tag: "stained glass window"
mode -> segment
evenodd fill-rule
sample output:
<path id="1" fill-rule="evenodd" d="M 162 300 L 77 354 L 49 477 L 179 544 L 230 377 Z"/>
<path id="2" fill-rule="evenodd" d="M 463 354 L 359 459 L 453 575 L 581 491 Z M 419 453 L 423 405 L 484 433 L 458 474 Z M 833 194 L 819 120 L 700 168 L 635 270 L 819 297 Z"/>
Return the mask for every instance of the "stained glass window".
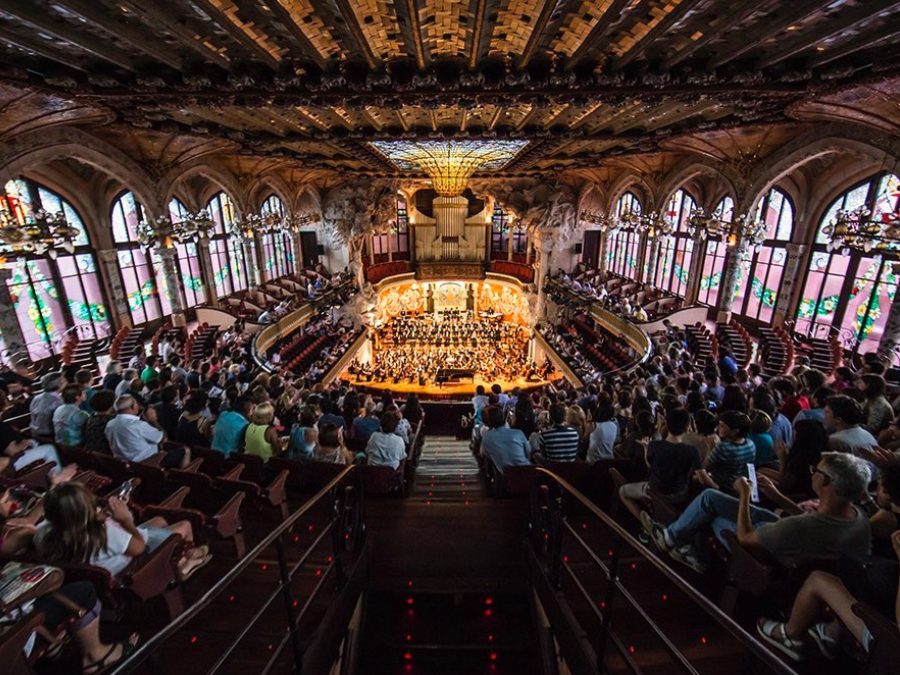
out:
<path id="1" fill-rule="evenodd" d="M 34 210 L 42 209 L 52 213 L 63 212 L 69 225 L 80 231 L 75 240 L 76 248 L 72 255 L 63 253 L 54 259 L 31 254 L 16 254 L 0 250 L 0 266 L 12 272 L 8 284 L 16 317 L 23 335 L 29 357 L 35 361 L 59 353 L 66 331 L 76 326 L 86 326 L 88 333 L 81 333 L 83 338 L 102 337 L 108 333 L 108 314 L 92 248 L 82 220 L 72 205 L 56 193 L 29 179 L 20 178 L 9 181 L 4 187 L 0 208 L 22 222 L 28 222 Z"/>
<path id="2" fill-rule="evenodd" d="M 220 298 L 237 291 L 248 289 L 247 266 L 244 249 L 239 238 L 231 234 L 231 225 L 236 217 L 236 211 L 231 199 L 225 192 L 219 192 L 210 199 L 205 208 L 216 224 L 215 233 L 210 242 L 210 249 L 213 266 L 216 292 Z M 253 255 L 253 248 L 251 244 L 248 248 L 248 254 Z"/>
<path id="3" fill-rule="evenodd" d="M 827 250 L 828 237 L 823 230 L 840 210 L 852 210 L 866 205 L 877 219 L 881 214 L 895 211 L 900 197 L 900 178 L 892 174 L 878 174 L 870 179 L 846 191 L 831 204 L 820 222 L 804 284 L 804 290 L 797 312 L 796 329 L 816 337 L 826 338 L 834 330 L 839 330 L 845 343 L 862 352 L 876 349 L 881 338 L 898 281 L 894 271 L 894 259 L 857 250 L 831 252 Z"/>
<path id="4" fill-rule="evenodd" d="M 191 241 L 187 243 L 175 243 L 179 275 L 182 281 L 183 296 L 185 301 L 185 309 L 197 306 L 205 302 L 202 271 L 197 245 Z M 173 222 L 185 219 L 189 214 L 188 210 L 180 200 L 173 198 L 169 205 L 170 216 Z"/>
<path id="5" fill-rule="evenodd" d="M 288 229 L 263 235 L 263 240 L 266 265 L 266 278 L 270 279 L 293 274 L 295 270 L 294 255 L 294 247 L 292 235 Z M 284 204 L 278 196 L 273 194 L 266 199 L 261 208 L 262 215 L 273 214 L 283 217 L 285 213 Z"/>
<path id="6" fill-rule="evenodd" d="M 693 240 L 688 231 L 687 226 L 691 213 L 695 208 L 695 201 L 684 189 L 679 189 L 672 196 L 663 217 L 675 227 L 673 235 L 660 238 L 659 257 L 657 264 L 655 285 L 661 289 L 668 290 L 677 295 L 684 296 L 686 290 L 693 250 Z"/>
<path id="7" fill-rule="evenodd" d="M 722 278 L 724 272 L 725 260 L 728 249 L 726 240 L 720 236 L 709 236 L 702 245 L 704 247 L 703 264 L 698 297 L 699 302 L 713 307 L 717 305 Z M 725 223 L 730 223 L 733 217 L 734 201 L 730 196 L 725 196 L 714 210 L 714 215 Z"/>
<path id="8" fill-rule="evenodd" d="M 633 279 L 637 279 L 638 261 L 640 246 L 640 235 L 634 231 L 614 230 L 609 235 L 609 242 L 607 246 L 607 269 L 617 274 Z M 629 212 L 637 214 L 642 213 L 642 206 L 637 196 L 631 192 L 626 192 L 617 202 L 615 212 L 618 217 Z"/>

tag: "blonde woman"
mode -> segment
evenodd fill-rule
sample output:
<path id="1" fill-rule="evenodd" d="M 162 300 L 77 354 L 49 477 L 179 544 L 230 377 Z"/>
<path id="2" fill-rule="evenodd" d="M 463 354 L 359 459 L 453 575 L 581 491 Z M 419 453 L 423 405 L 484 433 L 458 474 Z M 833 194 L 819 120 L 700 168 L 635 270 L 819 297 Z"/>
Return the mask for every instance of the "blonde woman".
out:
<path id="1" fill-rule="evenodd" d="M 275 410 L 271 403 L 266 402 L 256 407 L 251 417 L 250 423 L 247 428 L 245 439 L 245 453 L 262 457 L 265 462 L 273 456 L 282 454 L 283 448 L 281 439 L 276 428 L 272 424 L 275 417 Z"/>
<path id="2" fill-rule="evenodd" d="M 588 424 L 585 412 L 578 404 L 567 407 L 566 424 L 574 428 L 578 431 L 581 442 L 582 449 L 586 449 L 591 430 Z"/>

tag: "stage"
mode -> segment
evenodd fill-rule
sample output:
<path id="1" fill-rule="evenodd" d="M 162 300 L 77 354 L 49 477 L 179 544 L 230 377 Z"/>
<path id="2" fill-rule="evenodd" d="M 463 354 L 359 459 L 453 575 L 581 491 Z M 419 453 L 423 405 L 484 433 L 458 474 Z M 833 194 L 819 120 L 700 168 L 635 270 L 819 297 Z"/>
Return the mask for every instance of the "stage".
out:
<path id="1" fill-rule="evenodd" d="M 405 382 L 399 383 L 380 381 L 367 381 L 359 379 L 344 371 L 339 377 L 352 385 L 380 391 L 389 390 L 401 399 L 410 393 L 417 393 L 422 400 L 451 399 L 468 398 L 475 395 L 477 385 L 483 385 L 489 394 L 491 385 L 499 384 L 505 392 L 509 392 L 514 388 L 519 386 L 524 392 L 545 386 L 561 378 L 562 374 L 558 371 L 548 380 L 529 380 L 523 377 L 510 381 L 501 380 L 487 381 L 476 375 L 473 381 L 468 381 L 460 383 L 445 383 L 441 386 L 435 383 L 431 383 L 421 386 L 416 383 Z"/>

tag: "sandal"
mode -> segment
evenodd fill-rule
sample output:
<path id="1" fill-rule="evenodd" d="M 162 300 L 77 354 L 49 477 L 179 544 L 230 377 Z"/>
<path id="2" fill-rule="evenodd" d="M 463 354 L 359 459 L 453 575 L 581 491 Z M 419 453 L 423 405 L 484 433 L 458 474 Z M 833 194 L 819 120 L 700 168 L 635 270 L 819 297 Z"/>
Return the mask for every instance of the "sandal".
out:
<path id="1" fill-rule="evenodd" d="M 127 639 L 113 643 L 107 653 L 99 660 L 82 667 L 82 675 L 99 675 L 114 666 L 122 662 L 132 655 L 136 650 L 139 638 L 136 633 Z M 122 648 L 118 658 L 113 658 L 112 656 L 118 646 Z"/>
<path id="2" fill-rule="evenodd" d="M 802 649 L 804 644 L 800 641 L 789 638 L 786 634 L 786 624 L 768 619 L 759 619 L 757 623 L 757 632 L 767 643 L 787 656 L 795 662 L 801 662 L 803 659 Z M 775 631 L 780 628 L 782 638 L 775 637 Z"/>
<path id="3" fill-rule="evenodd" d="M 827 635 L 826 628 L 827 624 L 824 622 L 818 622 L 809 629 L 808 633 L 816 645 L 823 656 L 830 661 L 836 660 L 839 654 L 840 648 L 839 642 Z"/>
<path id="4" fill-rule="evenodd" d="M 196 572 L 206 566 L 210 562 L 213 557 L 210 553 L 201 558 L 188 561 L 194 563 L 196 563 L 186 571 L 178 571 L 177 576 L 179 581 L 183 583 L 190 579 Z"/>

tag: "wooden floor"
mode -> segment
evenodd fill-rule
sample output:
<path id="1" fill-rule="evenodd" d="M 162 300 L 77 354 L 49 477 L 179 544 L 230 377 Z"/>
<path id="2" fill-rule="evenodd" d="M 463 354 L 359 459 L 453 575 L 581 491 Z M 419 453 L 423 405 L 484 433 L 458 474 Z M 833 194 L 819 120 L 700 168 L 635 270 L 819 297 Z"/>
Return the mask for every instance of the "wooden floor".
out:
<path id="1" fill-rule="evenodd" d="M 399 383 L 380 381 L 366 381 L 355 377 L 345 371 L 339 376 L 355 386 L 359 386 L 379 390 L 389 390 L 396 394 L 404 395 L 410 393 L 415 393 L 427 396 L 456 397 L 466 397 L 474 395 L 477 387 L 481 384 L 488 392 L 493 384 L 499 384 L 505 393 L 516 387 L 526 390 L 540 388 L 559 378 L 561 374 L 550 380 L 528 380 L 524 378 L 518 378 L 514 380 L 494 380 L 488 381 L 476 376 L 471 382 L 420 385 L 408 382 Z"/>

